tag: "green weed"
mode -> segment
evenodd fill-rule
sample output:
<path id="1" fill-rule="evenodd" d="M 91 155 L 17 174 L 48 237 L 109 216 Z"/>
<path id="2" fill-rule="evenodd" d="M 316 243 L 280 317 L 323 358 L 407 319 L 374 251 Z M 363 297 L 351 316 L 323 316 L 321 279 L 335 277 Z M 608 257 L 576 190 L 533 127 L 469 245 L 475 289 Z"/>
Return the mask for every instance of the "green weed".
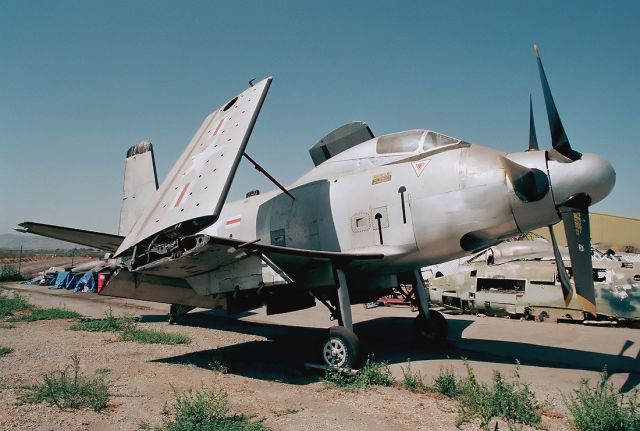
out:
<path id="1" fill-rule="evenodd" d="M 8 354 L 13 352 L 13 348 L 6 346 L 0 346 L 0 357 L 1 357 Z"/>
<path id="2" fill-rule="evenodd" d="M 456 397 L 459 402 L 459 415 L 457 421 L 457 425 L 479 418 L 480 425 L 484 430 L 488 430 L 490 421 L 495 418 L 505 419 L 511 429 L 517 424 L 524 424 L 532 426 L 537 426 L 541 425 L 540 405 L 526 383 L 520 381 L 517 366 L 512 379 L 507 380 L 499 372 L 494 370 L 491 386 L 478 381 L 469 365 L 465 364 L 467 368 L 467 377 L 456 383 L 458 393 Z"/>
<path id="3" fill-rule="evenodd" d="M 135 318 L 130 316 L 124 316 L 118 317 L 114 316 L 110 308 L 105 314 L 105 318 L 97 319 L 82 319 L 70 327 L 71 330 L 93 332 L 118 332 L 130 326 L 135 323 Z"/>
<path id="4" fill-rule="evenodd" d="M 247 417 L 240 415 L 230 415 L 229 410 L 227 393 L 221 388 L 204 388 L 195 392 L 191 390 L 182 394 L 175 393 L 175 399 L 170 407 L 166 406 L 163 413 L 165 418 L 161 426 L 155 428 L 155 430 L 162 431 L 266 431 L 270 429 L 259 422 L 251 422 Z"/>
<path id="5" fill-rule="evenodd" d="M 11 296 L 0 294 L 0 319 L 1 319 L 14 314 L 14 313 L 19 312 L 30 310 L 33 306 L 29 303 L 28 303 L 24 297 L 16 293 Z"/>
<path id="6" fill-rule="evenodd" d="M 131 316 L 122 316 L 118 317 L 114 316 L 111 309 L 105 313 L 105 318 L 99 319 L 85 319 L 81 320 L 70 327 L 70 330 L 94 332 L 115 332 L 119 333 L 121 341 L 133 341 L 146 344 L 166 344 L 170 345 L 183 344 L 187 344 L 192 341 L 188 336 L 177 333 L 169 333 L 164 331 L 140 329 L 137 323 L 137 319 Z"/>
<path id="7" fill-rule="evenodd" d="M 0 295 L 0 318 L 8 322 L 25 322 L 41 320 L 70 319 L 76 319 L 82 316 L 78 313 L 64 309 L 50 308 L 41 308 L 29 303 L 24 297 L 14 292 L 13 296 Z"/>
<path id="8" fill-rule="evenodd" d="M 81 374 L 78 355 L 73 355 L 72 364 L 61 371 L 55 371 L 45 375 L 43 383 L 34 385 L 29 388 L 27 394 L 21 396 L 20 400 L 25 403 L 39 403 L 44 401 L 62 408 L 78 409 L 84 407 L 89 407 L 98 412 L 106 407 L 109 399 L 108 387 L 101 374 L 97 374 L 92 377 L 87 377 Z"/>
<path id="9" fill-rule="evenodd" d="M 591 387 L 588 380 L 582 380 L 579 388 L 575 390 L 570 398 L 565 400 L 576 428 L 581 431 L 619 431 L 640 430 L 640 405 L 637 391 L 627 398 L 614 389 L 605 368 L 601 374 L 599 382 Z"/>
<path id="10" fill-rule="evenodd" d="M 130 322 L 125 325 L 120 332 L 120 339 L 123 341 L 133 341 L 145 344 L 165 344 L 169 345 L 186 344 L 190 343 L 191 339 L 186 335 L 178 333 L 172 333 L 156 330 L 140 329 L 135 322 Z"/>
<path id="11" fill-rule="evenodd" d="M 427 390 L 427 386 L 424 381 L 424 378 L 419 370 L 414 372 L 411 368 L 411 363 L 408 361 L 406 369 L 401 367 L 403 375 L 402 382 L 402 386 L 406 389 L 412 392 L 423 392 Z"/>
<path id="12" fill-rule="evenodd" d="M 378 363 L 368 359 L 365 365 L 356 373 L 352 373 L 336 369 L 327 369 L 323 380 L 331 386 L 351 391 L 367 389 L 373 386 L 392 386 L 394 382 L 389 366 L 386 362 L 382 362 Z"/>
<path id="13" fill-rule="evenodd" d="M 448 397 L 453 398 L 458 397 L 459 391 L 458 382 L 452 368 L 441 368 L 439 374 L 435 378 L 433 384 L 429 389 L 434 392 L 439 393 Z"/>
<path id="14" fill-rule="evenodd" d="M 24 280 L 20 273 L 15 266 L 8 264 L 0 264 L 0 282 L 20 281 Z"/>
<path id="15" fill-rule="evenodd" d="M 44 320 L 73 319 L 77 319 L 82 317 L 79 313 L 65 309 L 49 308 L 42 308 L 33 306 L 30 313 L 11 317 L 6 320 L 9 322 L 28 322 Z"/>

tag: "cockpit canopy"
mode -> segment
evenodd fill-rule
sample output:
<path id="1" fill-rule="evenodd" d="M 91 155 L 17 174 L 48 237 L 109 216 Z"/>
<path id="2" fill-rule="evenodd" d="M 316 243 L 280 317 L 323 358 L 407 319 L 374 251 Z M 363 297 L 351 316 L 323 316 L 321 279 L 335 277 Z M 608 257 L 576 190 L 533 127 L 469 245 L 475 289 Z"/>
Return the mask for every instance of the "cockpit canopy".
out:
<path id="1" fill-rule="evenodd" d="M 421 130 L 411 130 L 382 136 L 377 139 L 376 148 L 376 153 L 381 154 L 413 152 L 419 150 L 426 151 L 444 145 L 459 143 L 460 140 L 432 131 L 419 129 Z"/>
<path id="2" fill-rule="evenodd" d="M 442 146 L 460 143 L 460 140 L 429 130 L 418 129 L 400 132 L 381 136 L 375 139 L 375 152 L 379 155 L 421 152 L 426 151 Z M 362 143 L 374 139 L 374 135 L 367 124 L 363 122 L 352 122 L 339 127 L 324 137 L 309 150 L 310 155 L 316 167 L 317 166 L 341 153 Z"/>

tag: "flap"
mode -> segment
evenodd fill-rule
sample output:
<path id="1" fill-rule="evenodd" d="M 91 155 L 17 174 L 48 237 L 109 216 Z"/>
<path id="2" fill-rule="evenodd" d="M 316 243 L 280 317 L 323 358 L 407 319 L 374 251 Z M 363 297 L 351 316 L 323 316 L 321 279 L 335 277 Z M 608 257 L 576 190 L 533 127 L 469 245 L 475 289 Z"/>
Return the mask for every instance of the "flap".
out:
<path id="1" fill-rule="evenodd" d="M 267 78 L 244 91 L 207 117 L 202 124 L 154 196 L 144 213 L 138 220 L 117 251 L 117 257 L 134 246 L 159 234 L 164 233 L 169 237 L 175 236 L 175 232 L 185 235 L 194 234 L 217 220 L 228 193 L 232 181 L 263 102 L 271 82 L 271 78 Z"/>

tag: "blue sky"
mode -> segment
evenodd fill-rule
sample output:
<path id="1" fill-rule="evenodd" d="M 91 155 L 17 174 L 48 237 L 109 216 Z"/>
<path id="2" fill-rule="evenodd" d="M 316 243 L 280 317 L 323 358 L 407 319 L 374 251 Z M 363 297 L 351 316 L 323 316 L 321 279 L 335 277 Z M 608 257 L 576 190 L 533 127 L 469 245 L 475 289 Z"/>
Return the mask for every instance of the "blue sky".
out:
<path id="1" fill-rule="evenodd" d="M 640 50 L 640 1 L 449 1 L 445 2 L 247 1 L 42 1 L 0 0 L 0 233 L 10 232 L 10 225 L 29 220 L 109 232 L 117 231 L 125 150 L 143 138 L 154 142 L 159 178 L 163 179 L 206 115 L 246 87 L 250 78 L 275 77 L 247 151 L 284 183 L 292 182 L 313 166 L 307 151 L 321 137 L 346 121 L 365 120 L 377 135 L 413 128 L 426 128 L 508 152 L 524 150 L 528 142 L 528 96 L 532 91 L 540 146 L 549 147 L 548 127 L 531 44 L 540 43 L 547 74 L 569 139 L 578 151 L 603 153 L 617 169 L 617 185 L 611 195 L 593 210 L 640 218 L 638 128 L 640 124 Z M 244 160 L 232 187 L 230 199 L 242 197 L 247 190 L 273 188 Z"/>

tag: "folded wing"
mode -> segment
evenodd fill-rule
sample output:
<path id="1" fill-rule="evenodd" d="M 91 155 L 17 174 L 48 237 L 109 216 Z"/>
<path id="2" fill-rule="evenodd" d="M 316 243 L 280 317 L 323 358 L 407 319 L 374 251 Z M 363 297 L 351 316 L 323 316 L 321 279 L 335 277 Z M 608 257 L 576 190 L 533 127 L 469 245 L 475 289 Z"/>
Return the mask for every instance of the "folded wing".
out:
<path id="1" fill-rule="evenodd" d="M 160 235 L 169 238 L 196 233 L 217 220 L 228 193 L 232 181 L 263 102 L 271 82 L 271 78 L 267 78 L 246 90 L 215 111 L 206 118 L 154 196 L 144 213 L 137 221 L 116 252 L 116 256 L 121 255 L 142 242 L 149 242 Z"/>

